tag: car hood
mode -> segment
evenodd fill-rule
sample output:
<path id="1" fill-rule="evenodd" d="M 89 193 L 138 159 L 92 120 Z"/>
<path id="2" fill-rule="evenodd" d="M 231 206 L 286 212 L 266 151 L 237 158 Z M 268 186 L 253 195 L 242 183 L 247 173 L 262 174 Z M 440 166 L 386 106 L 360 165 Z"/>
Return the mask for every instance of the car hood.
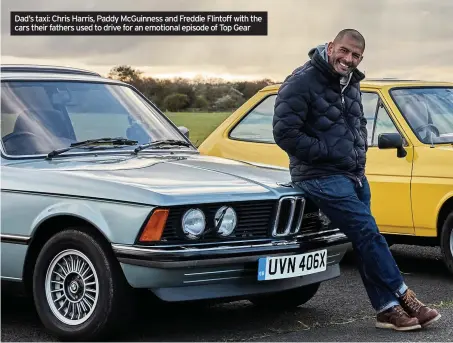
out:
<path id="1" fill-rule="evenodd" d="M 290 183 L 289 171 L 283 168 L 258 166 L 211 156 L 194 155 L 158 156 L 140 154 L 136 156 L 93 156 L 58 158 L 48 161 L 21 162 L 12 163 L 3 166 L 3 188 L 10 189 L 108 199 L 150 204 L 169 205 L 206 202 L 269 199 L 276 199 L 284 193 L 296 193 L 295 189 L 284 184 Z"/>

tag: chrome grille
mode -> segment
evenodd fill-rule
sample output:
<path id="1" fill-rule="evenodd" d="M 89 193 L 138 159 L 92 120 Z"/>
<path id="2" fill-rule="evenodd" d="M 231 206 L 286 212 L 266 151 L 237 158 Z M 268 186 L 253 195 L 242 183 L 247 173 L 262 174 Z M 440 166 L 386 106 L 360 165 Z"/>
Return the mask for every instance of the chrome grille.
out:
<path id="1" fill-rule="evenodd" d="M 292 235 L 297 234 L 300 230 L 302 226 L 303 222 L 306 205 L 306 198 L 299 196 L 288 196 L 280 199 L 278 203 L 276 216 L 272 233 L 272 237 L 278 237 Z"/>
<path id="2" fill-rule="evenodd" d="M 217 203 L 177 206 L 170 208 L 170 212 L 163 233 L 161 243 L 167 243 L 188 242 L 182 230 L 181 221 L 184 212 L 193 207 L 202 209 L 206 216 L 208 231 L 214 227 L 214 215 L 218 208 L 224 205 L 232 206 L 236 212 L 238 219 L 238 224 L 233 235 L 227 238 L 222 238 L 222 240 L 239 241 L 250 239 L 258 239 L 281 238 L 288 236 L 302 236 L 316 233 L 326 229 L 319 217 L 319 208 L 311 201 L 301 196 L 287 196 L 277 200 L 248 201 L 225 203 Z M 198 242 L 215 242 L 220 239 L 211 230 Z"/>

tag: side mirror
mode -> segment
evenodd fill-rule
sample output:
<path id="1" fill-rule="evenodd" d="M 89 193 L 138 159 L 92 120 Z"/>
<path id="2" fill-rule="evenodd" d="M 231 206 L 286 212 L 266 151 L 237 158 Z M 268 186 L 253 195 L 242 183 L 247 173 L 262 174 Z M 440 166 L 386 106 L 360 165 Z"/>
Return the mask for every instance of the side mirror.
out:
<path id="1" fill-rule="evenodd" d="M 179 131 L 184 134 L 188 139 L 189 137 L 189 129 L 186 127 L 182 126 L 178 126 Z"/>
<path id="2" fill-rule="evenodd" d="M 403 144 L 403 140 L 402 136 L 398 133 L 386 133 L 384 134 L 379 134 L 378 139 L 378 148 L 381 149 L 397 149 L 397 156 L 398 158 L 402 158 L 406 156 L 408 152 L 404 149 Z"/>

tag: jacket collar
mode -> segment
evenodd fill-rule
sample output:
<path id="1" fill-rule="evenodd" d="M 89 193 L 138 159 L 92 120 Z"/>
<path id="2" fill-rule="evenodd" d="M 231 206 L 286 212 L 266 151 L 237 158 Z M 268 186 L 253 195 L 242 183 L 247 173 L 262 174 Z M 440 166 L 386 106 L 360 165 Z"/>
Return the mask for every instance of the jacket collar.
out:
<path id="1" fill-rule="evenodd" d="M 328 77 L 339 82 L 341 76 L 334 69 L 326 60 L 327 56 L 326 51 L 321 48 L 322 47 L 314 48 L 309 51 L 310 63 Z M 350 84 L 359 82 L 365 78 L 364 72 L 363 74 L 359 69 L 354 69 L 350 80 Z M 322 56 L 321 53 L 325 53 L 325 57 Z"/>

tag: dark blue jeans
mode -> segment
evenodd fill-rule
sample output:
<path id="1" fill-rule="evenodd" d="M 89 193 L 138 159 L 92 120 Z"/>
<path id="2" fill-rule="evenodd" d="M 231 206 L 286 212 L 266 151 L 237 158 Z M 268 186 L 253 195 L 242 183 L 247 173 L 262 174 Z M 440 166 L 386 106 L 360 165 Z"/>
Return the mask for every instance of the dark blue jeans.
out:
<path id="1" fill-rule="evenodd" d="M 402 277 L 385 239 L 380 233 L 370 208 L 371 194 L 368 181 L 365 176 L 358 183 L 345 176 L 337 175 L 298 182 L 294 183 L 307 193 L 307 197 L 315 203 L 330 220 L 334 226 L 339 228 L 350 240 L 357 256 L 359 269 L 363 282 L 373 308 L 379 313 L 399 303 L 398 299 L 407 289 Z"/>

